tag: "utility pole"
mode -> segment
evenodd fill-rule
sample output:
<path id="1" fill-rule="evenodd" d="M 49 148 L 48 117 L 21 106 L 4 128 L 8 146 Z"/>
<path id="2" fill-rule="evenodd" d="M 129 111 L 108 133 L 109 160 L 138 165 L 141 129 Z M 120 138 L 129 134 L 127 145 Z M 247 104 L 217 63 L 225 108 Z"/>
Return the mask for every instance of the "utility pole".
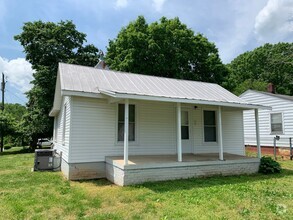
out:
<path id="1" fill-rule="evenodd" d="M 2 103 L 1 108 L 3 114 L 4 108 L 4 101 L 5 85 L 5 81 L 4 74 L 2 71 L 2 80 L 1 84 L 2 98 Z M 3 121 L 1 121 L 1 152 L 3 152 L 4 147 L 3 149 L 4 144 L 3 143 L 4 141 L 4 137 L 3 132 L 4 134 L 3 127 Z"/>

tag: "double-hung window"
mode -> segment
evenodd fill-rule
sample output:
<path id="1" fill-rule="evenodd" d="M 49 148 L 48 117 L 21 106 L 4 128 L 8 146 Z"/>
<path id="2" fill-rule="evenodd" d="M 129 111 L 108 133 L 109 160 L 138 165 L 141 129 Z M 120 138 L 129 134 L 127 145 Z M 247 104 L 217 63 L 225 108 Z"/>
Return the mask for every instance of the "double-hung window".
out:
<path id="1" fill-rule="evenodd" d="M 271 133 L 276 134 L 282 134 L 283 132 L 283 126 L 282 113 L 271 113 L 270 115 L 271 129 Z"/>
<path id="2" fill-rule="evenodd" d="M 188 111 L 182 111 L 181 114 L 181 139 L 185 140 L 188 139 L 189 139 L 189 124 Z"/>
<path id="3" fill-rule="evenodd" d="M 124 119 L 125 105 L 123 104 L 119 104 L 118 107 L 118 141 L 124 141 Z M 135 141 L 135 105 L 130 104 L 129 107 L 129 133 L 128 140 L 131 141 Z"/>
<path id="4" fill-rule="evenodd" d="M 216 119 L 216 112 L 211 110 L 206 110 L 203 112 L 204 116 L 204 142 L 217 142 L 217 136 Z"/>

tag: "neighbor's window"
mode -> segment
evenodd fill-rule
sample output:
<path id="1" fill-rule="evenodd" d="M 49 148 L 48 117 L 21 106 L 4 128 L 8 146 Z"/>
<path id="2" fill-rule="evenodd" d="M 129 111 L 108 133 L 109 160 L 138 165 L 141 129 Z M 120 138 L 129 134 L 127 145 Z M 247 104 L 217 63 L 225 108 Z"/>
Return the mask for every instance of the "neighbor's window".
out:
<path id="1" fill-rule="evenodd" d="M 217 141 L 217 137 L 216 120 L 216 113 L 215 111 L 205 110 L 204 113 L 204 141 L 207 142 L 215 142 Z"/>
<path id="2" fill-rule="evenodd" d="M 181 114 L 181 139 L 189 139 L 189 124 L 188 111 L 182 111 Z"/>
<path id="3" fill-rule="evenodd" d="M 118 141 L 124 141 L 124 119 L 125 105 L 123 104 L 119 104 L 118 107 Z M 135 105 L 129 105 L 129 133 L 128 140 L 131 141 L 135 141 Z"/>
<path id="4" fill-rule="evenodd" d="M 283 133 L 282 117 L 282 113 L 271 113 L 270 118 L 271 116 L 271 133 Z"/>
<path id="5" fill-rule="evenodd" d="M 55 121 L 55 142 L 59 141 L 58 140 L 58 119 L 55 115 L 54 123 Z"/>

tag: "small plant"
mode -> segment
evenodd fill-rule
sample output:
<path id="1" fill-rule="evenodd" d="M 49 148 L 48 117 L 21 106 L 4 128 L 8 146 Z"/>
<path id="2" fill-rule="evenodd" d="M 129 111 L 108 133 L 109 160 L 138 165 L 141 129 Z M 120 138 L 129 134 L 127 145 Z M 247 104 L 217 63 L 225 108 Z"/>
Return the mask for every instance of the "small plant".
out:
<path id="1" fill-rule="evenodd" d="M 260 163 L 259 172 L 265 174 L 280 173 L 282 169 L 281 168 L 280 164 L 278 162 L 274 160 L 270 157 L 268 157 L 264 156 L 263 158 L 262 156 Z"/>

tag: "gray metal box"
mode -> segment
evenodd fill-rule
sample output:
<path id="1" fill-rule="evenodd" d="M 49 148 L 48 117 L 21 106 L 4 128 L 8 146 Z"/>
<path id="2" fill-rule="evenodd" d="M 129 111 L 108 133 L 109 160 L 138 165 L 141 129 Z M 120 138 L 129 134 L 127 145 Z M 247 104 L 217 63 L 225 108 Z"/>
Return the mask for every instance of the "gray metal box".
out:
<path id="1" fill-rule="evenodd" d="M 40 170 L 53 170 L 54 168 L 54 157 L 56 152 L 55 151 L 57 150 L 51 149 L 38 149 L 36 150 L 35 151 L 35 158 L 34 169 L 35 171 Z"/>

